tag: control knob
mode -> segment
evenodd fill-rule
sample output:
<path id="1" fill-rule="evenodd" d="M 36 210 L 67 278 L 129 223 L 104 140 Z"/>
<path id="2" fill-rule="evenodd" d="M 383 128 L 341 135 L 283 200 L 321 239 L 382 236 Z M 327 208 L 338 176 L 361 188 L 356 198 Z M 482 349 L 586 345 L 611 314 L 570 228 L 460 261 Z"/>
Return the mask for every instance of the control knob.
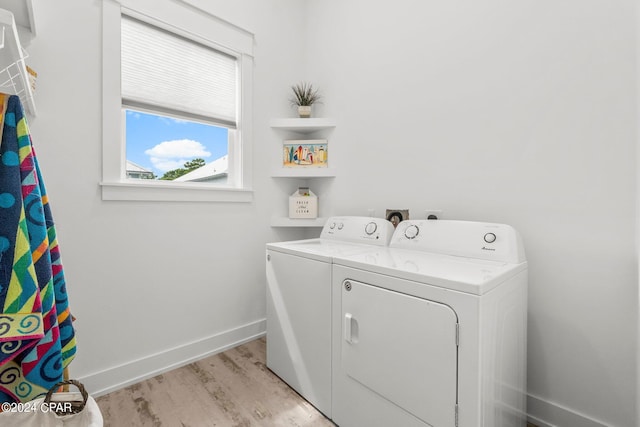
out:
<path id="1" fill-rule="evenodd" d="M 377 229 L 377 224 L 374 222 L 369 222 L 365 227 L 365 233 L 368 235 L 372 235 Z"/>
<path id="2" fill-rule="evenodd" d="M 344 226 L 344 225 L 343 223 L 339 223 L 338 226 L 338 230 L 342 230 Z"/>
<path id="3" fill-rule="evenodd" d="M 487 243 L 491 243 L 495 242 L 497 237 L 496 236 L 494 233 L 486 233 L 484 236 L 484 241 Z"/>
<path id="4" fill-rule="evenodd" d="M 405 230 L 404 234 L 407 239 L 413 239 L 418 236 L 419 232 L 419 230 L 418 226 L 414 225 L 409 225 Z"/>

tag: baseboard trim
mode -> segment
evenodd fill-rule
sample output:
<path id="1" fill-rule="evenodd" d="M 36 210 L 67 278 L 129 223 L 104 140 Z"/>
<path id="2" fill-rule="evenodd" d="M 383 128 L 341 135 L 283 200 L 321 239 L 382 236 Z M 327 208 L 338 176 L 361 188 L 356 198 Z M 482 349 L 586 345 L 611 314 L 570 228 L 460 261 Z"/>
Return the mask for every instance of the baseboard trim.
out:
<path id="1" fill-rule="evenodd" d="M 266 318 L 192 342 L 185 344 L 113 367 L 78 378 L 93 396 L 97 397 L 136 383 L 160 374 L 169 371 L 242 344 L 265 335 L 266 331 Z"/>
<path id="2" fill-rule="evenodd" d="M 592 427 L 610 427 L 609 425 L 563 406 L 528 393 L 527 398 L 527 403 L 528 421 L 539 427 L 554 427 L 569 426 Z"/>

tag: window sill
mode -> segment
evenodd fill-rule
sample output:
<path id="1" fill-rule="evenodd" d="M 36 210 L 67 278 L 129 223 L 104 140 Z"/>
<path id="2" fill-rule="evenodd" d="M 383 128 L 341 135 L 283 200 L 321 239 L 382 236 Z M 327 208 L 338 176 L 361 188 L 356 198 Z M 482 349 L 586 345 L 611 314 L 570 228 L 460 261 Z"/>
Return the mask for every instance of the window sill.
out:
<path id="1" fill-rule="evenodd" d="M 101 182 L 102 192 L 102 200 L 135 201 L 153 201 L 202 202 L 233 202 L 248 203 L 253 201 L 253 191 L 249 189 L 241 189 L 225 187 L 215 187 L 211 185 L 191 183 L 187 184 L 147 182 Z"/>

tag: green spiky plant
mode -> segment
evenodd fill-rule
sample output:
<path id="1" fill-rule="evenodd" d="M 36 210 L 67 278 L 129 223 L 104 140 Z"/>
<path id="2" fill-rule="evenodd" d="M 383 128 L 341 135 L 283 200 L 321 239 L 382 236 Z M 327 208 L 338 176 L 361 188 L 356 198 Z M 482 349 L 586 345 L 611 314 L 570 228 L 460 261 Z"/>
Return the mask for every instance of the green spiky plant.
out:
<path id="1" fill-rule="evenodd" d="M 291 87 L 293 91 L 294 95 L 290 100 L 292 106 L 310 106 L 319 101 L 321 97 L 319 94 L 317 89 L 314 90 L 313 85 L 305 82 L 302 82 L 292 86 Z"/>

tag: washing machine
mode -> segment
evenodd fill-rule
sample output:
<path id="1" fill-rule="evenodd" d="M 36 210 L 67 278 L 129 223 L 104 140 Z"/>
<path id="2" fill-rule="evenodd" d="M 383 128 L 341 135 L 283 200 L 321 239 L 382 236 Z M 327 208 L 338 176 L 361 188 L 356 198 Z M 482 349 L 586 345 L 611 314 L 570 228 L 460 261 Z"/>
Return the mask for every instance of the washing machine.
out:
<path id="1" fill-rule="evenodd" d="M 365 217 L 331 217 L 326 223 L 319 238 L 267 244 L 266 274 L 267 278 L 267 367 L 271 370 L 326 416 L 331 418 L 331 284 L 333 257 L 352 255 L 388 245 L 394 230 L 393 225 L 384 219 Z"/>
<path id="2" fill-rule="evenodd" d="M 508 225 L 460 221 L 428 220 L 400 222 L 388 246 L 364 253 L 334 257 L 332 285 L 332 388 L 332 420 L 341 427 L 428 427 L 524 427 L 526 422 L 527 263 L 521 239 L 516 231 Z"/>

